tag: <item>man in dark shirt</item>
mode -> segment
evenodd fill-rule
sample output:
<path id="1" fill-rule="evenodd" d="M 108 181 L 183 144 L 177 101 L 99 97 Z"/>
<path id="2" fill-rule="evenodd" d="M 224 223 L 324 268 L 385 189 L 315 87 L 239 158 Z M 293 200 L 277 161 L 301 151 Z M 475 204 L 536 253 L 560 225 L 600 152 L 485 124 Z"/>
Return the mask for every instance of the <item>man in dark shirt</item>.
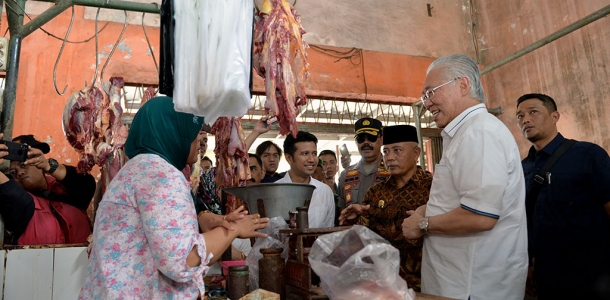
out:
<path id="1" fill-rule="evenodd" d="M 551 97 L 541 94 L 527 94 L 517 99 L 517 115 L 519 127 L 526 138 L 533 144 L 527 156 L 522 162 L 526 183 L 529 232 L 530 269 L 535 283 L 535 291 L 540 299 L 609 299 L 608 290 L 610 282 L 610 158 L 604 149 L 595 144 L 587 142 L 578 142 L 568 149 L 556 162 L 548 172 L 538 195 L 534 200 L 531 194 L 535 176 L 564 141 L 564 137 L 558 133 L 556 124 L 560 116 L 555 102 Z"/>

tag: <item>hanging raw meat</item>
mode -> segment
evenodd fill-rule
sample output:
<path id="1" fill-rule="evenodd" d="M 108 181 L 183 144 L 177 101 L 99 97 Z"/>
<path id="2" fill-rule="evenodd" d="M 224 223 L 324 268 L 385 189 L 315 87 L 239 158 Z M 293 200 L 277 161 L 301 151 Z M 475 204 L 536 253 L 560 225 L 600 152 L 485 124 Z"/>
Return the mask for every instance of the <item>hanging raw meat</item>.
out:
<path id="1" fill-rule="evenodd" d="M 108 123 L 110 126 L 105 128 L 103 135 L 105 143 L 109 144 L 113 149 L 102 163 L 100 158 L 99 165 L 103 167 L 102 171 L 107 177 L 106 183 L 109 183 L 119 171 L 126 161 L 125 156 L 122 150 L 127 138 L 128 130 L 122 121 L 122 108 L 120 104 L 121 94 L 122 89 L 124 86 L 124 79 L 121 77 L 111 77 L 107 86 L 107 97 L 109 100 L 106 107 L 102 106 L 101 108 L 108 116 Z"/>
<path id="2" fill-rule="evenodd" d="M 125 81 L 120 77 L 112 77 L 105 86 L 104 93 L 94 86 L 85 88 L 73 94 L 69 99 L 64 108 L 63 117 L 64 132 L 72 147 L 81 155 L 77 167 L 78 173 L 88 173 L 95 164 L 101 167 L 99 187 L 96 193 L 90 212 L 90 219 L 94 221 L 97 208 L 107 186 L 127 160 L 123 147 L 127 137 L 128 130 L 121 120 L 122 110 L 120 103 L 122 89 Z"/>
<path id="3" fill-rule="evenodd" d="M 121 91 L 124 86 L 124 79 L 121 77 L 111 77 L 109 81 L 108 96 L 110 100 L 109 106 L 106 108 L 110 113 L 110 135 L 107 130 L 104 135 L 107 142 L 111 144 L 114 150 L 122 147 L 126 141 L 128 133 L 128 129 L 123 123 L 121 118 L 123 111 L 120 103 L 121 95 Z"/>
<path id="4" fill-rule="evenodd" d="M 63 117 L 63 124 L 64 132 L 71 146 L 79 153 L 80 157 L 77 167 L 78 173 L 88 173 L 95 164 L 102 166 L 102 173 L 107 170 L 108 182 L 113 178 L 125 161 L 124 156 L 121 150 L 126 140 L 128 131 L 121 119 L 122 109 L 120 105 L 121 91 L 124 85 L 124 80 L 120 77 L 112 77 L 104 90 L 108 92 L 106 96 L 95 86 L 85 88 L 74 93 L 68 100 L 64 108 Z"/>
<path id="5" fill-rule="evenodd" d="M 281 134 L 291 133 L 296 136 L 298 129 L 296 118 L 298 111 L 298 106 L 306 105 L 307 101 L 305 88 L 309 65 L 307 61 L 306 49 L 309 45 L 301 38 L 305 32 L 300 23 L 300 17 L 296 10 L 286 0 L 265 0 L 261 10 L 255 17 L 254 52 L 253 64 L 258 74 L 264 77 L 266 86 L 266 101 L 265 108 L 275 113 L 278 118 Z"/>
<path id="6" fill-rule="evenodd" d="M 156 96 L 156 90 L 152 87 L 148 87 L 143 93 L 140 104 L 140 108 L 141 107 L 149 100 Z"/>
<path id="7" fill-rule="evenodd" d="M 84 88 L 72 94 L 65 105 L 63 113 L 63 129 L 67 139 L 71 146 L 77 151 L 80 156 L 76 171 L 82 174 L 89 172 L 96 162 L 97 145 L 96 144 L 96 132 L 99 133 L 99 127 L 95 125 L 100 111 L 100 107 L 103 97 L 102 92 L 94 86 Z"/>
<path id="8" fill-rule="evenodd" d="M 221 196 L 221 190 L 228 187 L 241 186 L 245 186 L 246 182 L 249 177 L 249 162 L 240 117 L 220 117 L 214 124 L 211 129 L 211 134 L 215 136 L 215 147 L 214 151 L 216 158 L 216 176 L 215 180 L 217 188 L 217 194 Z M 237 207 L 236 197 L 227 193 L 227 204 L 226 202 L 227 213 L 229 213 Z"/>

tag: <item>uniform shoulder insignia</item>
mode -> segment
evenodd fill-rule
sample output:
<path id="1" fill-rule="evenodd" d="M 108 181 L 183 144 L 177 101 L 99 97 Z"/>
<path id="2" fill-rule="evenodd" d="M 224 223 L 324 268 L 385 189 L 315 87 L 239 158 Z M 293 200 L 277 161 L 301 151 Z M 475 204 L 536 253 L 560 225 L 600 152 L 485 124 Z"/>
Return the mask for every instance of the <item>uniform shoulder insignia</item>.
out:
<path id="1" fill-rule="evenodd" d="M 359 173 L 358 170 L 349 170 L 347 173 L 348 176 L 353 176 L 358 174 Z"/>

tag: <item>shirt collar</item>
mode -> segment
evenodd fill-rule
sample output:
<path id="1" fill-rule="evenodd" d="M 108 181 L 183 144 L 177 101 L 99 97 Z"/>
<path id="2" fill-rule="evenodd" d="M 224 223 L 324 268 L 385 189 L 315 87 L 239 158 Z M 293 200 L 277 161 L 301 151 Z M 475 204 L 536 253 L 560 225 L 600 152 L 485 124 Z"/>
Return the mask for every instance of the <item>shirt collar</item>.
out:
<path id="1" fill-rule="evenodd" d="M 459 129 L 465 122 L 467 120 L 471 118 L 475 115 L 481 113 L 486 112 L 486 106 L 482 103 L 473 106 L 465 110 L 461 113 L 446 126 L 443 131 L 452 138 Z"/>
<path id="2" fill-rule="evenodd" d="M 417 188 L 425 188 L 423 180 L 423 178 L 425 171 L 419 166 L 415 167 L 417 168 L 415 172 L 411 178 L 409 180 L 401 189 L 407 187 L 411 181 L 412 182 L 416 185 Z M 388 183 L 393 186 L 397 188 L 396 180 L 394 176 L 390 176 Z"/>
<path id="3" fill-rule="evenodd" d="M 559 133 L 558 132 L 557 136 L 542 149 L 539 151 L 545 153 L 549 155 L 552 155 L 563 142 L 566 139 Z M 534 158 L 533 157 L 538 153 L 532 145 L 528 153 L 528 157 Z"/>
<path id="4" fill-rule="evenodd" d="M 356 169 L 361 173 L 367 175 L 377 172 L 379 167 L 382 166 L 383 166 L 383 158 L 382 156 L 375 166 L 371 173 L 367 174 L 366 173 L 364 167 L 363 159 L 359 160 L 356 165 L 354 169 Z"/>
<path id="5" fill-rule="evenodd" d="M 291 178 L 290 175 L 290 171 L 287 171 L 284 177 L 285 178 L 289 180 L 289 182 L 294 183 Z M 310 179 L 308 183 L 305 184 L 312 184 L 313 186 L 312 179 L 313 179 L 310 175 L 309 179 Z"/>

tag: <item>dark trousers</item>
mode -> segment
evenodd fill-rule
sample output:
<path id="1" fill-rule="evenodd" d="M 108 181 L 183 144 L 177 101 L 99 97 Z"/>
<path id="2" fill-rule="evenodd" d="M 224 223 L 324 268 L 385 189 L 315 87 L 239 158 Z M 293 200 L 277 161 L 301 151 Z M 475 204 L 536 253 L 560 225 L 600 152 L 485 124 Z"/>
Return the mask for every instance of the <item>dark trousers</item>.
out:
<path id="1" fill-rule="evenodd" d="M 554 299 L 610 299 L 610 265 L 607 259 L 602 258 L 596 261 L 585 258 L 569 260 L 574 257 L 567 255 L 560 259 L 546 259 L 540 257 L 536 258 L 534 275 L 536 283 L 536 289 L 539 300 Z"/>

